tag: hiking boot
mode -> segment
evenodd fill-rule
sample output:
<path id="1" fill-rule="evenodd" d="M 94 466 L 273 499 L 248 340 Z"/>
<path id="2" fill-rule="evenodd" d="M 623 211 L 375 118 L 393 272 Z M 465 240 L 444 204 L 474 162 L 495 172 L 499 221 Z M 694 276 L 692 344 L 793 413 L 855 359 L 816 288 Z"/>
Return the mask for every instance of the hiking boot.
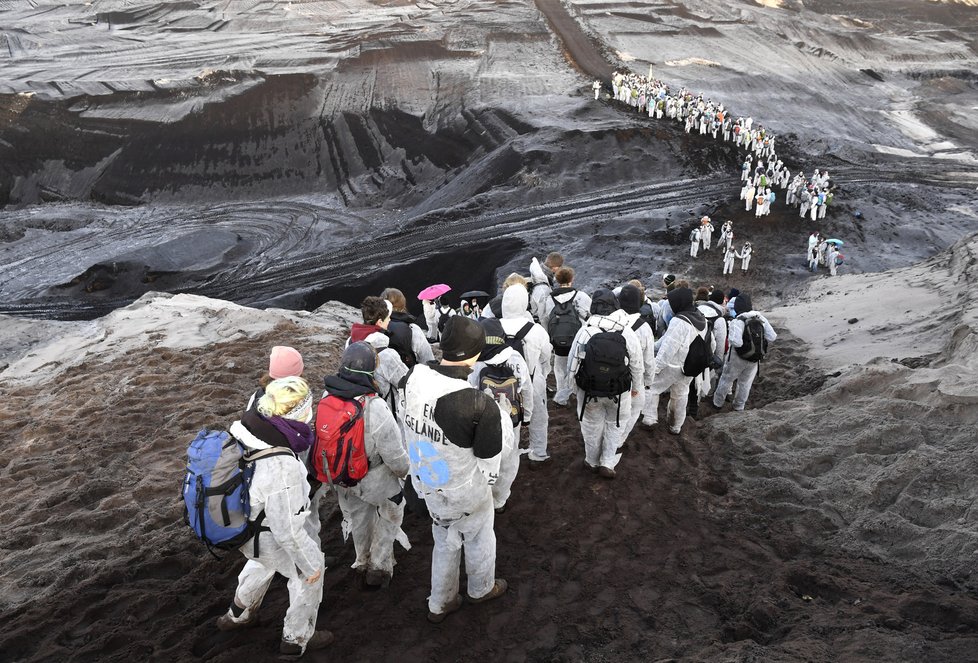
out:
<path id="1" fill-rule="evenodd" d="M 324 648 L 334 642 L 335 638 L 332 632 L 325 630 L 316 631 L 306 644 L 305 651 L 314 651 Z M 281 655 L 299 658 L 303 652 L 303 648 L 298 644 L 282 640 L 279 649 Z"/>
<path id="2" fill-rule="evenodd" d="M 550 462 L 550 458 L 548 458 L 539 460 L 535 459 L 528 459 L 529 461 L 528 467 L 531 471 L 535 471 L 543 468 L 543 466 Z"/>
<path id="3" fill-rule="evenodd" d="M 494 508 L 494 512 L 497 514 L 501 514 L 505 512 L 506 510 L 506 506 L 505 504 Z"/>
<path id="4" fill-rule="evenodd" d="M 653 427 L 658 423 L 656 419 L 652 419 L 648 416 L 644 416 L 642 420 L 643 425 L 649 427 Z"/>
<path id="5" fill-rule="evenodd" d="M 458 594 L 452 602 L 445 606 L 443 612 L 437 613 L 429 611 L 427 615 L 428 621 L 435 624 L 441 623 L 448 615 L 460 609 L 463 604 L 463 598 L 461 594 Z"/>
<path id="6" fill-rule="evenodd" d="M 586 460 L 585 461 L 584 459 L 583 464 L 584 469 L 593 473 L 597 472 L 598 468 L 595 466 L 590 465 Z"/>
<path id="7" fill-rule="evenodd" d="M 681 434 L 681 429 L 677 428 L 671 428 L 670 427 L 669 432 L 674 435 L 678 435 Z"/>
<path id="8" fill-rule="evenodd" d="M 508 584 L 506 580 L 500 578 L 496 578 L 493 586 L 487 594 L 481 597 L 477 598 L 468 597 L 468 601 L 473 604 L 478 604 L 497 598 L 505 593 L 508 588 Z"/>
<path id="9" fill-rule="evenodd" d="M 375 569 L 367 570 L 364 580 L 364 584 L 368 587 L 373 588 L 385 588 L 389 586 L 391 578 L 391 575 L 381 570 Z"/>
<path id="10" fill-rule="evenodd" d="M 567 401 L 562 402 L 560 401 L 554 400 L 553 402 L 557 407 L 564 408 L 569 406 L 569 402 Z"/>
<path id="11" fill-rule="evenodd" d="M 602 466 L 597 468 L 597 474 L 603 478 L 610 479 L 615 479 L 616 473 L 614 469 Z"/>
<path id="12" fill-rule="evenodd" d="M 217 627 L 220 631 L 230 631 L 249 628 L 258 625 L 258 615 L 256 610 L 247 620 L 241 621 L 234 621 L 230 614 L 226 613 L 218 618 L 216 623 Z"/>

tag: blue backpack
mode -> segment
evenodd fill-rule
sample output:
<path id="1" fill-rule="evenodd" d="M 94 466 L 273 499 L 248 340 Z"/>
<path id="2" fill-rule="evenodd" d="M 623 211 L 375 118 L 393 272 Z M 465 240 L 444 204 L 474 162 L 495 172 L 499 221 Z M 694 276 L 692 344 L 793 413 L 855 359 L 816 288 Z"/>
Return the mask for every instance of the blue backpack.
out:
<path id="1" fill-rule="evenodd" d="M 249 491 L 254 471 L 254 462 L 262 458 L 283 455 L 296 456 L 291 450 L 280 448 L 265 449 L 247 453 L 242 444 L 226 431 L 200 430 L 188 448 L 188 463 L 182 491 L 185 505 L 185 520 L 200 540 L 204 542 L 213 555 L 213 549 L 235 550 L 254 537 L 254 557 L 259 555 L 259 534 L 270 529 L 263 525 L 264 511 L 252 522 Z"/>

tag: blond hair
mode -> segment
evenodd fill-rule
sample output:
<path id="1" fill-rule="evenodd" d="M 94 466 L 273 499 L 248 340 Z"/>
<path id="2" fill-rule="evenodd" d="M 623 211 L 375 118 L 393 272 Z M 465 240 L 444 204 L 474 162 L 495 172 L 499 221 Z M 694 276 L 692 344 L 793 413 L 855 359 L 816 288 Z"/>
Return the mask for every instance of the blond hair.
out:
<path id="1" fill-rule="evenodd" d="M 512 285 L 520 285 L 524 287 L 528 287 L 528 281 L 525 277 L 518 273 L 514 272 L 509 275 L 503 282 L 501 290 L 505 291 L 505 289 Z"/>
<path id="2" fill-rule="evenodd" d="M 641 281 L 637 279 L 632 279 L 627 282 L 627 284 L 632 285 L 640 291 L 641 297 L 644 301 L 645 295 L 645 288 Z"/>
<path id="3" fill-rule="evenodd" d="M 306 399 L 310 393 L 309 385 L 302 377 L 291 376 L 271 381 L 265 388 L 265 393 L 259 400 L 257 406 L 258 412 L 265 417 L 280 416 L 287 414 Z"/>

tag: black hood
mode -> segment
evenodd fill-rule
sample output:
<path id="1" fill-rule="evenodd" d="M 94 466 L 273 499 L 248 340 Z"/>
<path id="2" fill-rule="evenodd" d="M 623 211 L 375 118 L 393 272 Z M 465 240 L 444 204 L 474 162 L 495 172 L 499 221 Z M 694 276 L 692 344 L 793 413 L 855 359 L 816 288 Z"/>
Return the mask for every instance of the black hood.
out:
<path id="1" fill-rule="evenodd" d="M 734 303 L 734 310 L 737 315 L 739 315 L 753 310 L 751 298 L 748 293 L 741 293 L 736 296 Z"/>
<path id="2" fill-rule="evenodd" d="M 619 308 L 617 299 L 611 290 L 602 288 L 597 290 L 593 295 L 590 309 L 590 313 L 593 314 L 605 316 L 609 315 Z"/>
<path id="3" fill-rule="evenodd" d="M 667 297 L 670 307 L 675 314 L 694 308 L 694 303 L 693 292 L 688 288 L 675 288 L 667 293 Z"/>
<path id="4" fill-rule="evenodd" d="M 692 291 L 688 288 L 676 288 L 668 293 L 667 297 L 675 317 L 682 317 L 692 324 L 697 331 L 702 331 L 706 326 L 706 321 L 701 311 L 694 306 L 693 295 Z"/>

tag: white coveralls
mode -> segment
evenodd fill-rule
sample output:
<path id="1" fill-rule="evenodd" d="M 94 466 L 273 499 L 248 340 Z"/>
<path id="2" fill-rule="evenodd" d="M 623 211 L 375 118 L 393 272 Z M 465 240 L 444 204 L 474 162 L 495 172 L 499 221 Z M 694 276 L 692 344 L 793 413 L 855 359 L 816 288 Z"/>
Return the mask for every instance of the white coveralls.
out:
<path id="1" fill-rule="evenodd" d="M 567 292 L 554 295 L 546 300 L 540 322 L 544 329 L 548 329 L 549 319 L 555 307 L 554 298 L 559 302 L 564 303 L 573 297 L 575 310 L 583 324 L 590 315 L 591 297 L 583 292 L 575 290 L 571 292 Z M 568 361 L 566 356 L 555 356 L 553 360 L 553 369 L 556 385 L 556 392 L 553 399 L 555 403 L 566 406 L 575 387 L 573 375 L 568 372 Z"/>
<path id="2" fill-rule="evenodd" d="M 745 205 L 745 211 L 751 211 L 753 205 L 755 201 L 756 195 L 756 188 L 752 183 L 748 188 L 746 192 Z"/>
<path id="3" fill-rule="evenodd" d="M 592 399 L 585 405 L 580 425 L 585 448 L 585 462 L 592 467 L 603 467 L 614 469 L 622 456 L 618 451 L 624 438 L 625 426 L 631 415 L 631 392 L 627 391 L 619 396 L 619 402 L 607 397 Z M 568 356 L 568 373 L 575 375 L 583 359 L 586 344 L 593 334 L 604 331 L 619 331 L 624 335 L 629 361 L 628 367 L 631 375 L 632 390 L 640 391 L 644 384 L 643 363 L 639 358 L 643 356 L 639 339 L 626 323 L 627 317 L 624 311 L 618 310 L 606 316 L 592 314 L 575 338 Z M 576 398 L 579 409 L 585 402 L 585 392 L 576 386 Z"/>
<path id="4" fill-rule="evenodd" d="M 643 363 L 643 383 L 641 388 L 636 388 L 639 394 L 631 399 L 631 413 L 622 433 L 619 446 L 625 442 L 628 436 L 634 428 L 639 418 L 645 413 L 646 405 L 650 399 L 650 391 L 655 373 L 656 366 L 655 353 L 655 340 L 653 330 L 648 323 L 640 325 L 638 329 L 634 329 L 634 325 L 640 314 L 636 313 L 627 315 L 626 325 L 634 331 L 638 339 L 641 348 Z"/>
<path id="5" fill-rule="evenodd" d="M 533 385 L 533 416 L 528 425 L 529 441 L 529 459 L 538 461 L 550 458 L 547 451 L 549 419 L 546 404 L 547 397 L 546 380 L 551 370 L 552 345 L 548 334 L 545 329 L 533 321 L 526 309 L 528 294 L 524 286 L 514 285 L 505 289 L 502 301 L 502 317 L 500 322 L 507 334 L 516 334 L 528 322 L 534 325 L 523 339 L 524 358 L 529 369 Z"/>
<path id="6" fill-rule="evenodd" d="M 533 385 L 528 367 L 523 357 L 512 349 L 507 347 L 487 362 L 477 361 L 469 377 L 470 386 L 479 388 L 479 375 L 486 364 L 497 365 L 505 363 L 512 369 L 519 384 L 519 390 L 523 404 L 524 422 L 532 422 L 534 401 Z M 500 458 L 500 466 L 497 480 L 492 486 L 493 506 L 497 509 L 503 508 L 510 496 L 512 486 L 518 473 L 520 461 L 519 441 L 522 424 L 512 425 L 513 435 L 511 443 L 507 445 L 505 438 Z"/>
<path id="7" fill-rule="evenodd" d="M 826 261 L 829 268 L 830 275 L 834 277 L 837 273 L 837 267 L 836 260 L 838 252 L 834 244 L 829 244 L 829 246 L 826 250 Z"/>
<path id="8" fill-rule="evenodd" d="M 710 250 L 712 243 L 712 234 L 715 229 L 712 223 L 708 223 L 701 226 L 701 235 L 703 247 L 704 250 Z"/>
<path id="9" fill-rule="evenodd" d="M 601 88 L 601 83 L 599 80 L 595 80 L 592 85 L 594 93 L 594 99 L 598 101 Z"/>
<path id="10" fill-rule="evenodd" d="M 491 487 L 499 472 L 500 454 L 487 458 L 476 457 L 474 448 L 464 448 L 453 443 L 435 420 L 437 401 L 444 396 L 472 388 L 466 380 L 444 375 L 425 365 L 417 365 L 412 371 L 405 385 L 404 421 L 411 432 L 408 443 L 412 483 L 423 498 L 432 517 L 433 548 L 431 574 L 431 592 L 428 598 L 429 612 L 442 613 L 456 600 L 459 589 L 460 563 L 464 546 L 468 596 L 480 599 L 491 591 L 495 583 L 496 539 L 494 532 L 494 514 Z M 512 445 L 512 428 L 508 413 L 496 408 L 501 433 L 500 446 Z"/>
<path id="11" fill-rule="evenodd" d="M 728 247 L 724 254 L 723 271 L 723 275 L 732 274 L 735 259 L 737 256 L 737 252 L 732 247 Z"/>
<path id="12" fill-rule="evenodd" d="M 690 234 L 690 256 L 694 258 L 697 257 L 701 239 L 701 232 L 699 228 L 694 228 Z"/>
<path id="13" fill-rule="evenodd" d="M 723 370 L 713 397 L 714 407 L 721 408 L 735 381 L 737 385 L 733 400 L 733 410 L 738 411 L 744 410 L 752 384 L 758 372 L 758 362 L 751 362 L 743 359 L 736 353 L 735 349 L 743 344 L 743 335 L 746 319 L 752 317 L 760 317 L 764 325 L 764 335 L 769 344 L 776 339 L 777 335 L 767 320 L 759 313 L 755 311 L 750 311 L 739 315 L 729 323 L 728 338 L 730 349 Z"/>
<path id="14" fill-rule="evenodd" d="M 392 413 L 396 413 L 399 401 L 399 396 L 397 386 L 409 370 L 401 359 L 397 351 L 389 347 L 390 338 L 386 334 L 375 332 L 367 336 L 364 340 L 373 346 L 377 352 L 377 365 L 373 376 L 378 388 L 378 393 L 388 405 Z"/>
<path id="15" fill-rule="evenodd" d="M 248 622 L 260 606 L 275 574 L 279 573 L 288 579 L 289 607 L 285 615 L 282 640 L 304 648 L 314 633 L 323 590 L 324 558 L 319 537 L 320 521 L 318 510 L 313 508 L 309 498 L 310 489 L 305 465 L 294 456 L 282 455 L 257 460 L 249 493 L 253 521 L 264 510 L 264 526 L 271 530 L 259 535 L 259 555 L 255 557 L 253 539 L 239 549 L 248 559 L 239 576 L 234 602 L 243 612 L 236 618 L 229 608 L 228 615 L 233 622 Z M 237 420 L 228 431 L 249 450 L 267 449 L 271 447 L 252 434 Z M 319 573 L 321 577 L 310 585 L 306 579 Z"/>
<path id="16" fill-rule="evenodd" d="M 531 288 L 529 300 L 529 311 L 533 319 L 540 320 L 544 305 L 552 289 L 548 278 L 545 271 L 546 268 L 534 257 L 531 261 L 529 270 L 531 275 Z"/>
<path id="17" fill-rule="evenodd" d="M 428 330 L 427 339 L 431 342 L 437 342 L 441 336 L 438 327 L 438 320 L 443 315 L 450 317 L 457 314 L 455 310 L 443 303 L 439 306 L 435 306 L 434 301 L 424 300 L 422 303 L 425 319 Z M 418 354 L 418 360 L 421 361 L 421 354 Z"/>
<path id="18" fill-rule="evenodd" d="M 705 339 L 706 327 L 702 332 L 698 332 L 690 323 L 675 315 L 662 338 L 656 344 L 656 374 L 648 394 L 651 399 L 651 421 L 645 421 L 651 425 L 657 423 L 659 398 L 661 393 L 668 391 L 670 395 L 668 410 L 668 418 L 671 432 L 679 433 L 685 420 L 690 384 L 694 377 L 683 375 L 682 370 L 690 344 L 695 334 L 700 333 Z"/>
<path id="19" fill-rule="evenodd" d="M 744 247 L 739 255 L 742 261 L 742 271 L 746 273 L 748 270 L 751 259 L 752 251 L 752 247 Z"/>
<path id="20" fill-rule="evenodd" d="M 378 397 L 369 397 L 364 408 L 365 448 L 370 468 L 365 478 L 352 488 L 336 485 L 337 500 L 343 515 L 342 529 L 344 540 L 352 535 L 356 556 L 352 568 L 365 571 L 377 570 L 391 576 L 395 563 L 393 549 L 395 539 L 408 551 L 410 547 L 407 537 L 401 529 L 404 510 L 401 479 L 407 475 L 409 468 L 408 458 L 402 440 L 401 429 L 384 400 Z"/>

